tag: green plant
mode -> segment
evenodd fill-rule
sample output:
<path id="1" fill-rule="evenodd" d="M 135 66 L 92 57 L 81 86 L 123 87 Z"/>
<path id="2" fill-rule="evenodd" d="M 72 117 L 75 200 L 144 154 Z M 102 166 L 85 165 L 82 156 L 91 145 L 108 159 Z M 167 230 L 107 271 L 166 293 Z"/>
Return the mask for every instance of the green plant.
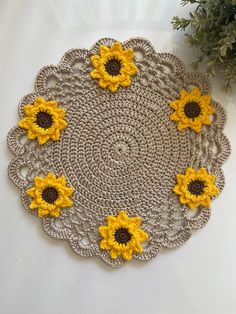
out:
<path id="1" fill-rule="evenodd" d="M 185 34 L 187 45 L 198 48 L 199 54 L 199 58 L 191 64 L 197 70 L 199 63 L 204 62 L 207 66 L 207 72 L 214 76 L 217 68 L 223 73 L 226 84 L 224 88 L 227 91 L 231 89 L 236 80 L 236 0 L 182 0 L 182 5 L 191 4 L 196 4 L 194 12 L 190 12 L 190 18 L 180 18 L 176 16 L 172 19 L 172 24 L 175 29 L 184 31 L 190 25 L 192 32 L 191 34 Z"/>

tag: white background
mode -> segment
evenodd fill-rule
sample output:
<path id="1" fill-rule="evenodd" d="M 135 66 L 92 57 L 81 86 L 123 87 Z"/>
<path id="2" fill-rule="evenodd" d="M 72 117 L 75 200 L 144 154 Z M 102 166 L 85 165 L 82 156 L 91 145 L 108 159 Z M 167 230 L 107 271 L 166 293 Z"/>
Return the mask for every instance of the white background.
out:
<path id="1" fill-rule="evenodd" d="M 183 34 L 172 30 L 170 22 L 173 15 L 186 15 L 188 8 L 182 8 L 178 0 L 113 0 L 79 1 L 1 0 L 0 5 L 0 128 L 0 172 L 1 193 L 0 198 L 0 310 L 1 314 L 68 314 L 72 313 L 87 314 L 144 314 L 170 314 L 174 313 L 187 314 L 236 314 L 236 209 L 235 205 L 236 165 L 236 93 L 226 94 L 222 91 L 220 79 L 212 81 L 214 99 L 222 102 L 228 114 L 228 121 L 225 131 L 231 142 L 233 153 L 224 166 L 226 178 L 226 186 L 223 192 L 213 204 L 212 216 L 206 227 L 195 233 L 189 241 L 179 249 L 166 252 L 151 261 L 144 263 L 133 261 L 120 269 L 113 269 L 98 258 L 82 258 L 73 253 L 66 243 L 51 238 L 41 231 L 40 220 L 26 212 L 21 204 L 19 191 L 10 181 L 7 176 L 7 167 L 12 155 L 6 146 L 6 136 L 9 129 L 18 123 L 17 106 L 22 96 L 32 91 L 35 75 L 42 66 L 52 63 L 56 64 L 66 50 L 76 47 L 88 48 L 98 39 L 105 36 L 111 36 L 121 41 L 133 36 L 141 36 L 150 39 L 157 50 L 174 52 L 183 59 L 188 69 L 193 56 L 191 51 L 184 44 Z"/>

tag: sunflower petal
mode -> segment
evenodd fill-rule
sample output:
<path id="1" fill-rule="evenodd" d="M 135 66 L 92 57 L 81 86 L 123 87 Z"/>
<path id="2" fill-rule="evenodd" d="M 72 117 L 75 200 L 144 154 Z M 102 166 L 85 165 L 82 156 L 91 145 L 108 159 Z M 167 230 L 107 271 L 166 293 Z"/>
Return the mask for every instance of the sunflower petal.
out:
<path id="1" fill-rule="evenodd" d="M 117 219 L 119 222 L 128 223 L 129 218 L 126 213 L 125 211 L 121 210 L 118 215 L 117 218 Z"/>
<path id="2" fill-rule="evenodd" d="M 134 54 L 132 49 L 130 47 L 129 49 L 122 51 L 122 54 L 126 59 L 127 60 L 130 62 L 134 61 L 133 60 Z"/>
<path id="3" fill-rule="evenodd" d="M 135 235 L 136 239 L 140 242 L 146 241 L 148 239 L 148 235 L 147 234 L 144 230 L 140 229 L 138 229 L 135 233 Z"/>
<path id="4" fill-rule="evenodd" d="M 39 205 L 34 201 L 32 201 L 29 206 L 30 209 L 35 209 L 39 207 Z"/>
<path id="5" fill-rule="evenodd" d="M 131 249 L 127 250 L 126 249 L 123 253 L 122 251 L 122 257 L 126 260 L 131 260 L 132 258 L 132 256 L 133 250 Z"/>
<path id="6" fill-rule="evenodd" d="M 29 118 L 27 117 L 25 118 L 24 118 L 18 122 L 19 127 L 26 129 L 30 128 L 29 127 Z"/>
<path id="7" fill-rule="evenodd" d="M 126 78 L 120 82 L 120 85 L 124 87 L 127 87 L 131 85 L 131 80 L 129 76 L 126 76 Z"/>
<path id="8" fill-rule="evenodd" d="M 101 59 L 99 55 L 95 55 L 91 57 L 91 60 L 94 67 L 99 67 L 100 65 L 100 59 Z"/>
<path id="9" fill-rule="evenodd" d="M 106 57 L 110 52 L 110 49 L 107 47 L 103 45 L 101 47 L 100 45 L 99 52 L 102 58 Z"/>
<path id="10" fill-rule="evenodd" d="M 34 182 L 35 188 L 40 188 L 45 185 L 45 179 L 40 177 L 34 177 Z"/>
<path id="11" fill-rule="evenodd" d="M 108 86 L 109 88 L 109 82 L 104 80 L 105 79 L 100 78 L 99 81 L 99 86 L 104 89 L 105 88 Z"/>
<path id="12" fill-rule="evenodd" d="M 38 217 L 42 217 L 49 214 L 49 211 L 48 210 L 39 208 L 38 211 Z"/>
<path id="13" fill-rule="evenodd" d="M 31 187 L 33 188 L 28 188 L 30 189 L 26 190 L 26 195 L 32 197 L 32 199 L 35 195 L 35 187 Z"/>
<path id="14" fill-rule="evenodd" d="M 92 70 L 90 73 L 91 77 L 97 79 L 95 78 L 100 78 L 101 76 L 100 72 L 96 69 Z"/>
<path id="15" fill-rule="evenodd" d="M 41 145 L 45 144 L 50 138 L 50 136 L 48 135 L 43 135 L 45 136 L 42 135 L 40 136 L 38 136 L 38 143 Z"/>
<path id="16" fill-rule="evenodd" d="M 123 49 L 120 43 L 118 42 L 116 42 L 111 46 L 110 51 L 113 52 L 122 52 Z"/>
<path id="17" fill-rule="evenodd" d="M 118 82 L 114 84 L 109 84 L 108 86 L 110 90 L 110 91 L 115 92 L 116 92 L 119 86 L 119 82 Z"/>
<path id="18" fill-rule="evenodd" d="M 199 88 L 198 87 L 194 87 L 196 88 L 193 88 L 190 94 L 192 95 L 190 96 L 201 97 L 201 93 Z"/>
<path id="19" fill-rule="evenodd" d="M 55 209 L 49 212 L 49 213 L 52 217 L 56 217 L 56 218 L 60 216 L 61 213 L 60 208 L 55 208 Z"/>
<path id="20" fill-rule="evenodd" d="M 104 238 L 107 238 L 108 236 L 108 232 L 109 230 L 107 226 L 101 226 L 99 227 L 99 231 L 100 235 Z"/>
<path id="21" fill-rule="evenodd" d="M 110 256 L 114 259 L 118 258 L 121 254 L 118 250 L 112 249 L 110 251 Z"/>

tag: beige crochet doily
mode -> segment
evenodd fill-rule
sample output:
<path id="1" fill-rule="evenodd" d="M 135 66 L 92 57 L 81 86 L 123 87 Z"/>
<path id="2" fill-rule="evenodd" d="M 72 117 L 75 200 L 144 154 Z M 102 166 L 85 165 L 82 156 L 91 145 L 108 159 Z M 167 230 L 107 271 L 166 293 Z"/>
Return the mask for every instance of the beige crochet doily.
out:
<path id="1" fill-rule="evenodd" d="M 38 215 L 28 207 L 32 199 L 26 194 L 26 190 L 33 186 L 34 176 L 45 177 L 50 171 L 58 176 L 65 176 L 68 184 L 75 189 L 72 199 L 73 205 L 62 210 L 58 218 L 47 215 L 41 218 L 44 231 L 54 238 L 67 240 L 77 254 L 87 257 L 97 255 L 113 266 L 120 266 L 126 261 L 122 257 L 112 258 L 108 251 L 100 248 L 101 236 L 98 231 L 98 227 L 106 225 L 106 216 L 115 215 L 122 209 L 131 217 L 139 216 L 142 220 L 142 228 L 148 235 L 148 240 L 142 243 L 143 249 L 141 253 L 135 253 L 133 257 L 142 260 L 148 260 L 161 252 L 163 248 L 176 248 L 189 239 L 193 230 L 203 227 L 210 217 L 210 208 L 201 206 L 195 211 L 179 202 L 179 198 L 173 191 L 176 181 L 176 174 L 183 173 L 188 166 L 196 169 L 203 167 L 216 177 L 215 183 L 220 193 L 224 185 L 224 178 L 221 168 L 222 164 L 228 157 L 230 152 L 229 143 L 223 132 L 226 117 L 222 106 L 215 101 L 211 102 L 215 110 L 211 125 L 203 127 L 201 132 L 197 133 L 189 128 L 179 132 L 176 122 L 170 120 L 170 116 L 173 111 L 169 103 L 178 98 L 181 90 L 190 91 L 194 86 L 199 88 L 203 94 L 210 94 L 210 87 L 208 79 L 200 73 L 187 73 L 181 60 L 173 54 L 156 52 L 148 40 L 140 38 L 132 38 L 122 43 L 123 49 L 133 48 L 134 54 L 134 62 L 138 70 L 136 75 L 132 76 L 132 84 L 128 87 L 121 87 L 114 93 L 107 89 L 100 88 L 96 79 L 91 78 L 90 73 L 93 69 L 90 56 L 99 54 L 99 48 L 102 44 L 110 48 L 116 40 L 108 38 L 102 38 L 90 49 L 73 49 L 65 53 L 58 65 L 50 65 L 42 68 L 36 77 L 35 91 L 23 97 L 19 105 L 20 120 L 25 117 L 24 105 L 33 103 L 38 97 L 57 101 L 58 107 L 66 109 L 67 128 L 63 130 L 59 141 L 50 141 L 40 146 L 37 141 L 28 139 L 26 135 L 26 130 L 17 126 L 12 129 L 8 136 L 9 147 L 16 156 L 9 166 L 9 176 L 21 190 L 24 207 L 33 214 Z"/>

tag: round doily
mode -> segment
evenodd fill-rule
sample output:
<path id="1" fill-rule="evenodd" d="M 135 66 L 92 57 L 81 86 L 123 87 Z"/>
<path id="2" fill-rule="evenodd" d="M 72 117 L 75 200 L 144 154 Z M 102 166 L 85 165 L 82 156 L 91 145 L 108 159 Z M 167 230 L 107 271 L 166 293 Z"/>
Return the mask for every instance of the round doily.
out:
<path id="1" fill-rule="evenodd" d="M 139 217 L 141 222 L 139 226 L 147 237 L 142 240 L 142 249 L 134 251 L 132 257 L 142 260 L 148 260 L 161 252 L 163 248 L 173 248 L 181 245 L 189 239 L 193 230 L 203 227 L 210 217 L 210 207 L 201 205 L 192 210 L 187 201 L 180 203 L 180 195 L 174 192 L 177 174 L 184 176 L 186 169 L 204 169 L 215 178 L 215 188 L 221 193 L 224 185 L 224 178 L 221 167 L 230 154 L 229 142 L 222 132 L 226 119 L 225 113 L 221 105 L 212 99 L 211 105 L 214 109 L 209 125 L 203 125 L 200 132 L 196 132 L 191 128 L 178 129 L 178 122 L 170 118 L 174 107 L 169 105 L 179 98 L 182 90 L 189 92 L 196 87 L 205 95 L 210 95 L 210 87 L 208 79 L 200 73 L 187 73 L 181 59 L 169 53 L 157 53 L 147 39 L 135 38 L 122 42 L 123 49 L 134 53 L 131 81 L 107 88 L 101 88 L 101 82 L 91 76 L 94 66 L 90 58 L 101 54 L 101 46 L 110 47 L 117 41 L 109 38 L 102 38 L 90 49 L 73 49 L 65 53 L 58 65 L 50 65 L 42 68 L 36 77 L 35 91 L 23 97 L 19 105 L 20 120 L 26 117 L 26 106 L 42 98 L 46 101 L 56 102 L 58 108 L 64 109 L 66 125 L 60 124 L 60 138 L 58 133 L 44 143 L 40 143 L 35 139 L 30 139 L 25 128 L 17 126 L 12 129 L 8 136 L 8 145 L 16 156 L 9 166 L 9 176 L 21 190 L 23 203 L 26 209 L 37 216 L 37 208 L 29 207 L 36 192 L 33 189 L 35 177 L 45 178 L 50 172 L 57 178 L 64 176 L 66 180 L 66 186 L 73 188 L 68 195 L 67 206 L 59 212 L 54 212 L 54 216 L 41 214 L 42 226 L 46 233 L 55 238 L 67 240 L 77 254 L 87 257 L 97 255 L 113 266 L 121 266 L 126 260 L 125 255 L 112 256 L 106 246 L 101 247 L 102 233 L 99 228 L 107 225 L 106 219 L 110 216 L 117 217 L 121 210 L 127 217 Z M 123 225 L 115 235 L 115 239 L 124 247 L 131 237 L 132 229 L 125 229 Z M 105 69 L 112 75 L 117 75 L 123 63 L 109 59 L 109 63 Z M 59 195 L 51 188 L 47 188 L 43 199 L 52 204 Z M 52 122 L 47 116 L 49 112 L 36 116 L 41 127 L 47 128 Z M 194 119 L 200 109 L 192 102 L 184 112 Z M 202 186 L 198 182 L 188 190 L 194 194 L 202 194 Z"/>

